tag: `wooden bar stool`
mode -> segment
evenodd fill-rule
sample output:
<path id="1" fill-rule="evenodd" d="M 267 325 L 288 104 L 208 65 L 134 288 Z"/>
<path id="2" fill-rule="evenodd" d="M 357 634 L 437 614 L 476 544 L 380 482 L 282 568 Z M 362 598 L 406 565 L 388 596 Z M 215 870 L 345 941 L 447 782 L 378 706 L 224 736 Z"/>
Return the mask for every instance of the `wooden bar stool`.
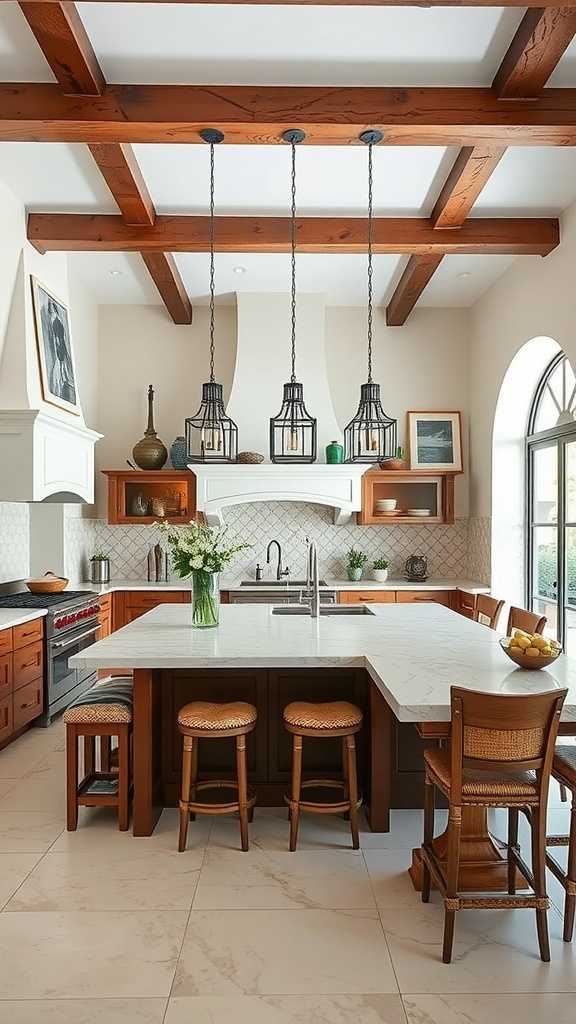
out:
<path id="1" fill-rule="evenodd" d="M 547 835 L 546 846 L 568 846 L 568 862 L 566 872 L 550 853 L 546 853 L 546 864 L 565 889 L 564 928 L 563 937 L 565 942 L 572 942 L 576 909 L 576 746 L 558 745 L 555 750 L 552 773 L 555 779 L 572 794 L 570 830 L 568 835 Z"/>
<path id="2" fill-rule="evenodd" d="M 432 878 L 443 897 L 445 909 L 443 963 L 451 962 L 456 911 L 467 908 L 530 908 L 535 909 L 541 960 L 550 961 L 547 918 L 548 902 L 545 873 L 546 847 L 545 825 L 549 784 L 561 709 L 568 690 L 525 696 L 502 696 L 451 687 L 451 750 L 430 749 L 425 751 L 425 795 L 424 840 L 422 847 L 422 901 L 428 903 Z M 458 887 L 463 810 L 472 807 L 508 807 L 508 893 L 487 895 L 462 893 Z M 447 862 L 444 870 L 433 843 L 435 787 L 442 792 L 449 802 Z M 532 835 L 532 870 L 521 857 L 518 842 L 518 818 L 520 809 L 525 811 L 530 822 Z M 518 870 L 532 891 L 528 894 L 516 894 Z"/>
<path id="3" fill-rule="evenodd" d="M 67 775 L 67 831 L 77 830 L 78 806 L 111 806 L 117 808 L 119 830 L 126 831 L 129 825 L 130 773 L 130 740 L 132 729 L 132 677 L 107 677 L 83 694 L 64 712 L 63 719 L 66 725 Z M 113 736 L 118 738 L 118 769 L 112 772 L 109 767 L 110 740 Z M 81 736 L 84 741 L 84 778 L 78 782 L 78 740 Z M 96 770 L 95 742 L 97 736 L 100 740 L 100 771 Z"/>
<path id="4" fill-rule="evenodd" d="M 186 847 L 188 823 L 197 814 L 222 814 L 239 813 L 242 851 L 249 849 L 248 826 L 256 800 L 255 791 L 247 785 L 246 736 L 255 729 L 257 718 L 256 707 L 244 702 L 220 704 L 199 701 L 190 703 L 181 708 L 178 715 L 178 729 L 183 738 L 182 784 L 179 808 L 180 825 L 178 851 L 183 852 Z M 226 737 L 236 737 L 236 781 L 216 779 L 197 781 L 198 767 L 198 747 L 200 739 L 219 739 Z M 210 804 L 196 800 L 197 792 L 207 789 L 231 789 L 237 792 L 237 799 L 231 802 Z"/>
<path id="5" fill-rule="evenodd" d="M 289 806 L 290 822 L 290 851 L 296 851 L 300 811 L 324 814 L 334 814 L 349 813 L 353 849 L 359 849 L 358 811 L 361 801 L 358 795 L 355 734 L 362 728 L 363 715 L 359 708 L 348 702 L 313 703 L 298 701 L 290 704 L 284 709 L 283 722 L 286 729 L 293 737 L 291 794 L 285 798 Z M 342 737 L 343 780 L 331 779 L 314 779 L 302 781 L 302 759 L 303 737 Z M 301 789 L 323 788 L 342 789 L 344 799 L 336 802 L 314 802 L 301 799 Z"/>
<path id="6" fill-rule="evenodd" d="M 476 606 L 474 614 L 474 621 L 487 625 L 492 629 L 496 630 L 501 612 L 504 605 L 504 600 L 499 600 L 489 595 L 479 594 L 476 601 Z"/>
<path id="7" fill-rule="evenodd" d="M 515 628 L 531 634 L 537 633 L 542 634 L 547 622 L 547 618 L 532 612 L 512 606 L 509 613 L 507 628 L 507 636 L 513 635 Z"/>

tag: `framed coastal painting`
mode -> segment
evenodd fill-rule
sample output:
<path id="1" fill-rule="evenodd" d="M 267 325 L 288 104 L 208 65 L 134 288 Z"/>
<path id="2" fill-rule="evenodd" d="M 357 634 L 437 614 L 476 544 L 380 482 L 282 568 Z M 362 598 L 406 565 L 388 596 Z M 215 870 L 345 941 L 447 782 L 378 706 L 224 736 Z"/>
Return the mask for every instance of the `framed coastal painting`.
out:
<path id="1" fill-rule="evenodd" d="M 43 396 L 45 401 L 75 414 L 80 413 L 76 381 L 68 308 L 33 276 L 31 282 L 37 344 Z"/>
<path id="2" fill-rule="evenodd" d="M 407 429 L 411 470 L 445 471 L 457 473 L 462 472 L 461 416 L 459 411 L 450 412 L 422 411 L 408 411 L 407 416 L 408 420 Z"/>

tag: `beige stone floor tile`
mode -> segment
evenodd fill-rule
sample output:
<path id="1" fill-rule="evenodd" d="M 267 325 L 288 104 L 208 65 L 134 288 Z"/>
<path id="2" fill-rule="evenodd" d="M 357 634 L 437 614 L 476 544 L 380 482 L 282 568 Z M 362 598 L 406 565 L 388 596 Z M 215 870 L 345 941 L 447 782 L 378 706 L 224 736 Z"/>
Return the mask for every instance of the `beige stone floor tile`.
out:
<path id="1" fill-rule="evenodd" d="M 442 963 L 443 908 L 437 903 L 412 909 L 381 910 L 380 914 L 401 993 L 483 993 L 576 992 L 576 964 L 573 948 L 561 940 L 561 919 L 557 911 L 550 911 L 551 963 L 545 964 L 539 958 L 534 911 L 528 910 L 461 911 L 457 914 L 453 961 L 449 966 Z"/>
<path id="2" fill-rule="evenodd" d="M 200 872 L 204 851 L 189 851 L 185 854 L 148 849 L 143 845 L 132 843 L 129 851 L 109 845 L 90 854 L 70 850 L 61 853 L 51 852 L 46 854 L 5 908 L 6 912 L 67 910 L 103 911 L 108 910 L 183 910 L 191 907 Z"/>
<path id="3" fill-rule="evenodd" d="M 262 995 L 398 993 L 386 945 L 376 914 L 372 911 L 286 910 L 278 911 L 200 911 L 192 910 L 172 992 L 173 996 L 247 994 Z"/>
<path id="4" fill-rule="evenodd" d="M 337 815 L 323 815 L 301 814 L 298 849 L 303 851 L 341 849 L 353 852 L 349 824 Z M 287 851 L 289 842 L 289 825 L 285 808 L 256 808 L 253 822 L 250 826 L 250 841 L 252 846 L 266 850 Z M 220 817 L 214 819 L 209 844 L 228 849 L 239 849 L 239 824 L 235 817 Z"/>
<path id="5" fill-rule="evenodd" d="M 189 997 L 170 999 L 164 1024 L 406 1024 L 406 1019 L 399 995 L 374 995 L 272 996 Z"/>
<path id="6" fill-rule="evenodd" d="M 52 752 L 58 752 L 63 755 L 65 748 L 65 737 L 63 725 L 57 723 L 48 729 L 32 728 L 0 752 L 0 779 L 22 778 L 29 773 L 32 767 Z"/>
<path id="7" fill-rule="evenodd" d="M 194 902 L 194 909 L 237 909 L 338 908 L 363 909 L 375 907 L 369 876 L 362 858 L 351 852 L 318 851 L 278 852 L 254 848 L 245 853 L 208 846 Z"/>
<path id="8" fill-rule="evenodd" d="M 0 852 L 11 853 L 23 853 L 46 852 L 54 842 L 62 831 L 64 824 L 63 815 L 38 812 L 16 811 L 5 811 L 0 807 Z"/>
<path id="9" fill-rule="evenodd" d="M 383 909 L 409 907 L 417 909 L 421 904 L 420 894 L 415 891 L 408 873 L 412 858 L 412 850 L 374 849 L 364 850 L 364 857 L 367 867 L 375 899 L 378 906 Z"/>
<path id="10" fill-rule="evenodd" d="M 574 996 L 566 994 L 517 994 L 513 995 L 468 994 L 464 995 L 435 995 L 403 996 L 409 1024 L 552 1024 L 573 1024 L 575 1017 Z"/>
<path id="11" fill-rule="evenodd" d="M 390 830 L 386 833 L 371 832 L 366 824 L 361 833 L 360 841 L 362 849 L 410 849 L 421 846 L 423 835 L 423 811 L 416 809 L 393 809 L 390 813 Z M 442 832 L 445 827 L 447 819 L 447 812 L 442 809 L 436 810 L 435 827 L 436 833 Z"/>
<path id="12" fill-rule="evenodd" d="M 16 784 L 20 780 L 16 779 L 2 779 L 0 782 L 0 801 Z"/>
<path id="13" fill-rule="evenodd" d="M 178 835 L 178 811 L 174 808 L 168 808 L 164 810 L 156 826 L 152 836 L 135 838 L 130 830 L 126 832 L 119 831 L 117 825 L 117 815 L 112 808 L 80 808 L 77 831 L 71 832 L 63 831 L 54 846 L 54 852 L 67 852 L 90 853 L 97 850 L 101 856 L 111 850 L 115 857 L 121 853 L 132 856 L 135 849 L 171 853 L 177 853 Z M 211 826 L 211 819 L 203 818 L 191 823 L 188 836 L 187 853 L 194 855 L 205 848 L 209 837 Z"/>
<path id="14" fill-rule="evenodd" d="M 0 853 L 0 910 L 5 906 L 12 896 L 21 885 L 41 858 L 42 853 L 16 853 Z"/>
<path id="15" fill-rule="evenodd" d="M 115 998 L 134 996 L 140 998 L 168 996 L 188 915 L 184 912 L 156 912 L 49 912 L 0 914 L 0 999 Z"/>
<path id="16" fill-rule="evenodd" d="M 5 1015 L 4 1019 L 12 1024 L 163 1024 L 166 1002 L 166 998 L 134 999 L 60 999 L 6 1001 L 0 1004 L 0 1014 Z"/>
<path id="17" fill-rule="evenodd" d="M 38 761 L 0 800 L 0 811 L 10 810 L 27 811 L 38 811 L 64 814 L 65 808 L 65 763 L 63 754 L 58 751 L 51 751 Z"/>

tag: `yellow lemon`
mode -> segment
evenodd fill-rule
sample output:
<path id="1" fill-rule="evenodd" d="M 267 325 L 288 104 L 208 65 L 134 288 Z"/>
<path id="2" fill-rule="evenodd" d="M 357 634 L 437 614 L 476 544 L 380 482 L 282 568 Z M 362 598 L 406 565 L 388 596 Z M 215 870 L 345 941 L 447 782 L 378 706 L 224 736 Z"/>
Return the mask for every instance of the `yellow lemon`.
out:
<path id="1" fill-rule="evenodd" d="M 524 653 L 522 649 L 523 648 L 521 648 L 517 646 L 510 646 L 508 649 L 510 654 L 517 657 L 523 654 Z"/>
<path id="2" fill-rule="evenodd" d="M 540 651 L 541 655 L 546 656 L 551 656 L 553 653 L 551 647 L 547 646 L 540 648 Z"/>
<path id="3" fill-rule="evenodd" d="M 524 631 L 516 629 L 513 635 L 513 639 L 524 638 L 529 638 L 529 634 L 526 634 Z"/>
<path id="4" fill-rule="evenodd" d="M 529 649 L 531 646 L 531 641 L 527 637 L 522 636 L 515 638 L 515 644 L 519 647 L 523 649 Z"/>
<path id="5" fill-rule="evenodd" d="M 537 657 L 541 654 L 538 648 L 531 646 L 530 646 L 525 649 L 525 654 L 531 657 Z"/>
<path id="6" fill-rule="evenodd" d="M 548 642 L 543 636 L 539 635 L 534 637 L 532 641 L 532 646 L 533 646 L 541 650 L 548 646 Z"/>

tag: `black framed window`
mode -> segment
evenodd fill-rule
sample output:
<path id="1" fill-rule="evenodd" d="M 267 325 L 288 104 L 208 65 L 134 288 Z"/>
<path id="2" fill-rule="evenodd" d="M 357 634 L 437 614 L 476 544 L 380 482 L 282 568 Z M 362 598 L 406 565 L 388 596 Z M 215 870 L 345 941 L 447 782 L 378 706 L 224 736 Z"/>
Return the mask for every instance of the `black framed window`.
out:
<path id="1" fill-rule="evenodd" d="M 527 463 L 526 470 L 527 489 L 526 498 L 526 606 L 547 617 L 547 633 L 557 638 L 569 653 L 576 653 L 576 379 L 570 363 L 563 353 L 558 353 L 546 369 L 536 390 L 530 413 L 526 446 Z"/>

